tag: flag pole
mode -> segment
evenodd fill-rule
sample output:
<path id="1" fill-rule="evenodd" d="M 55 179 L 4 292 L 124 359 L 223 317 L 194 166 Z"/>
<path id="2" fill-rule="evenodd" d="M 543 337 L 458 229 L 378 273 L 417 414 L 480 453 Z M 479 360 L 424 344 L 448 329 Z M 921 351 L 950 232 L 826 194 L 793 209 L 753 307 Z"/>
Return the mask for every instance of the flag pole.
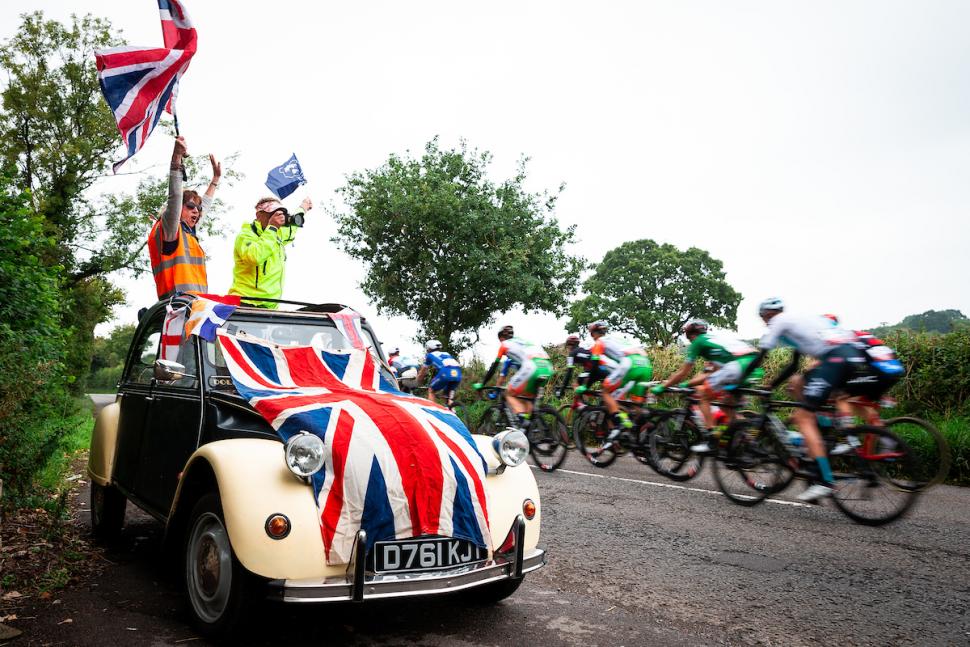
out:
<path id="1" fill-rule="evenodd" d="M 174 107 L 172 112 L 176 137 L 180 136 L 179 125 L 177 115 L 174 111 Z M 184 161 L 181 168 L 182 178 L 183 182 L 187 182 L 187 174 L 185 168 Z"/>

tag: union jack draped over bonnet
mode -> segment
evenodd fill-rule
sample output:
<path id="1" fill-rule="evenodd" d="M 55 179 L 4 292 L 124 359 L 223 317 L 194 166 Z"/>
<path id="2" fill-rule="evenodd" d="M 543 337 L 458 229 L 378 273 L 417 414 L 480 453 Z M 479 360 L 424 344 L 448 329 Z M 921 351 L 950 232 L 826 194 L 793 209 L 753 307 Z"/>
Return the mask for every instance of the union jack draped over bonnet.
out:
<path id="1" fill-rule="evenodd" d="M 142 147 L 158 122 L 163 110 L 174 114 L 179 79 L 186 70 L 197 48 L 197 33 L 181 0 L 158 0 L 164 43 L 164 48 L 126 46 L 95 51 L 97 71 L 102 92 L 113 114 L 127 148 L 126 157 L 112 166 L 115 172 Z"/>
<path id="2" fill-rule="evenodd" d="M 328 450 L 324 468 L 312 477 L 327 563 L 349 563 L 357 530 L 365 529 L 369 549 L 375 541 L 409 538 L 420 535 L 439 535 L 465 539 L 485 548 L 491 544 L 485 486 L 486 464 L 468 431 L 453 413 L 430 402 L 395 390 L 366 349 L 334 354 L 309 347 L 284 347 L 241 333 L 234 335 L 220 330 L 219 341 L 236 388 L 285 440 L 304 430 L 322 438 Z"/>

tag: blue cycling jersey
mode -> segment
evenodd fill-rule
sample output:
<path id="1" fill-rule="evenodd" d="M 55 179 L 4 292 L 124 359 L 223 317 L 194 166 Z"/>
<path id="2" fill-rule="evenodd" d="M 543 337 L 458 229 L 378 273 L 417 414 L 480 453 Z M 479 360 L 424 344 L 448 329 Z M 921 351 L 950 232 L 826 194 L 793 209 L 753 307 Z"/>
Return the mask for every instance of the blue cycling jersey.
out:
<path id="1" fill-rule="evenodd" d="M 453 358 L 450 354 L 444 351 L 433 351 L 428 353 L 427 353 L 424 364 L 426 366 L 433 367 L 439 371 L 446 367 L 456 367 L 460 366 L 459 362 Z"/>

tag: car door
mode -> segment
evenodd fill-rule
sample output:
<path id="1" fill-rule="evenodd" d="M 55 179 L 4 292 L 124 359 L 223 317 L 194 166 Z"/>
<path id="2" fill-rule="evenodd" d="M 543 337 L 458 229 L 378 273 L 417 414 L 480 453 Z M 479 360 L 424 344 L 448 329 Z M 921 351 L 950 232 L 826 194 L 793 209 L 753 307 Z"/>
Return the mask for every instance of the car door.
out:
<path id="1" fill-rule="evenodd" d="M 198 338 L 190 335 L 181 345 L 176 361 L 184 366 L 184 372 L 189 376 L 170 381 L 155 381 L 141 448 L 141 457 L 137 489 L 144 502 L 160 514 L 166 515 L 170 508 L 180 476 L 188 459 L 197 447 L 202 413 L 201 383 L 199 379 Z"/>
<path id="2" fill-rule="evenodd" d="M 119 387 L 119 410 L 118 438 L 113 471 L 113 481 L 136 499 L 140 498 L 137 489 L 137 477 L 140 467 L 142 441 L 151 403 L 154 378 L 154 363 L 158 354 L 164 310 L 160 310 L 146 324 L 137 330 L 127 366 Z"/>

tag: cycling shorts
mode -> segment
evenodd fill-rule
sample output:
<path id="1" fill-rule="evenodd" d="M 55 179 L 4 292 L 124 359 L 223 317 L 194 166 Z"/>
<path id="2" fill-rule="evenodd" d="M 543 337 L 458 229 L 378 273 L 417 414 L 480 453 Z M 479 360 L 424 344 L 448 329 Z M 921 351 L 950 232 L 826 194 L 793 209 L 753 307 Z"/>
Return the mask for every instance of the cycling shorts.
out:
<path id="1" fill-rule="evenodd" d="M 603 391 L 611 393 L 621 386 L 631 384 L 623 391 L 625 393 L 634 389 L 639 390 L 638 382 L 648 382 L 652 379 L 653 373 L 652 366 L 649 359 L 645 355 L 636 354 L 623 357 L 615 368 L 603 381 Z"/>
<path id="2" fill-rule="evenodd" d="M 851 396 L 863 396 L 876 401 L 899 379 L 881 375 L 869 365 L 865 352 L 850 343 L 838 346 L 821 357 L 818 364 L 804 375 L 803 400 L 810 410 L 816 410 L 826 403 L 834 390 L 840 390 Z"/>
<path id="3" fill-rule="evenodd" d="M 705 382 L 708 387 L 715 391 L 722 390 L 727 386 L 737 385 L 744 371 L 747 367 L 757 356 L 757 354 L 744 356 L 723 365 L 707 377 Z M 760 367 L 753 370 L 746 380 L 747 385 L 759 382 L 763 379 L 764 369 Z"/>
<path id="4" fill-rule="evenodd" d="M 535 397 L 540 387 L 548 381 L 554 372 L 551 362 L 546 358 L 533 358 L 522 365 L 514 375 L 508 385 L 507 394 L 516 397 Z"/>
<path id="5" fill-rule="evenodd" d="M 462 369 L 457 366 L 444 366 L 436 373 L 429 386 L 430 390 L 434 392 L 440 392 L 450 388 L 457 389 L 460 384 L 462 377 Z"/>

